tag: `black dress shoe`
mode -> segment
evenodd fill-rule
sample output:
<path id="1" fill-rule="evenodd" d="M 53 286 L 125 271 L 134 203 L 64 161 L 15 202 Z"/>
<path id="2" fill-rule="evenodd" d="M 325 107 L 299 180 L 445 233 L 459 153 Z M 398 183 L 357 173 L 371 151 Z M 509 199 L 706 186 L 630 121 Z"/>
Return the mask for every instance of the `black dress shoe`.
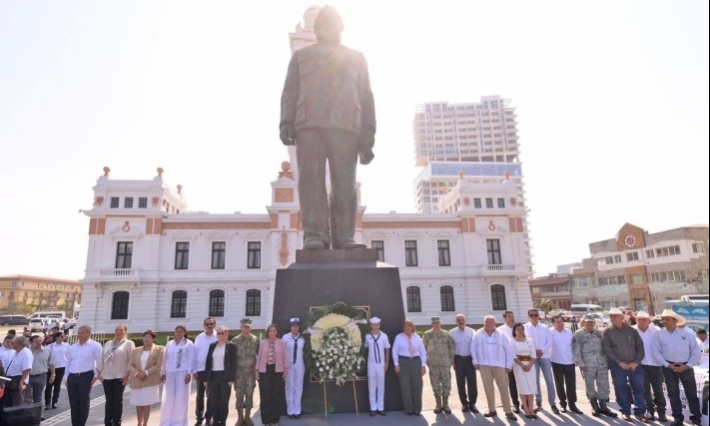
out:
<path id="1" fill-rule="evenodd" d="M 554 414 L 560 414 L 560 412 L 558 408 L 554 405 L 553 406 L 552 404 L 551 409 Z"/>
<path id="2" fill-rule="evenodd" d="M 465 413 L 469 411 L 469 407 L 468 404 L 463 404 L 461 410 L 461 411 Z"/>
<path id="3" fill-rule="evenodd" d="M 420 416 L 420 412 L 414 412 L 414 415 L 419 416 Z"/>
<path id="4" fill-rule="evenodd" d="M 406 414 L 409 416 L 411 416 L 415 413 L 410 412 L 406 412 Z"/>
<path id="5" fill-rule="evenodd" d="M 663 413 L 659 412 L 657 417 L 659 422 L 667 422 L 668 420 L 667 416 Z"/>
<path id="6" fill-rule="evenodd" d="M 382 410 L 383 411 L 378 411 L 378 414 L 382 416 L 386 416 L 386 414 L 387 416 L 386 411 Z"/>
<path id="7" fill-rule="evenodd" d="M 287 418 L 291 419 L 295 419 L 295 415 L 291 414 L 287 416 L 289 417 Z"/>
<path id="8" fill-rule="evenodd" d="M 520 409 L 519 405 L 515 404 L 517 405 L 514 405 L 513 412 L 516 414 L 520 414 Z"/>
<path id="9" fill-rule="evenodd" d="M 481 413 L 480 412 L 475 406 L 476 405 L 470 405 L 470 407 L 469 407 L 471 412 L 475 414 Z"/>
<path id="10" fill-rule="evenodd" d="M 540 403 L 536 403 L 536 409 L 535 407 L 534 412 L 538 412 L 542 410 L 542 404 Z"/>
<path id="11" fill-rule="evenodd" d="M 300 419 L 301 418 L 301 414 L 296 414 L 298 415 L 294 415 L 295 420 L 296 419 Z"/>
<path id="12" fill-rule="evenodd" d="M 489 411 L 484 414 L 484 417 L 490 418 L 491 417 L 497 416 L 497 412 L 495 411 Z"/>
<path id="13" fill-rule="evenodd" d="M 52 409 L 56 409 L 58 408 L 58 404 L 57 403 L 53 403 L 51 407 Z"/>
<path id="14" fill-rule="evenodd" d="M 378 413 L 374 411 L 370 411 L 370 415 L 371 417 L 375 417 L 377 414 Z"/>
<path id="15" fill-rule="evenodd" d="M 50 409 L 50 405 L 48 404 L 47 403 L 44 407 L 44 410 L 48 410 Z"/>

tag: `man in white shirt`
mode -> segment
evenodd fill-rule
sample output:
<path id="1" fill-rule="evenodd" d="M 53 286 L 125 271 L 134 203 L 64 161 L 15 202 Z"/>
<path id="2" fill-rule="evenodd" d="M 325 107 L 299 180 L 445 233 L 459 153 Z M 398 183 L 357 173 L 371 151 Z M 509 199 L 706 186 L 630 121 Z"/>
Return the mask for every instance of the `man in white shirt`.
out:
<path id="1" fill-rule="evenodd" d="M 666 411 L 666 401 L 663 391 L 663 374 L 661 362 L 656 359 L 653 350 L 653 341 L 654 335 L 658 332 L 658 328 L 651 323 L 650 315 L 644 311 L 639 311 L 636 315 L 637 321 L 637 325 L 632 328 L 636 328 L 643 342 L 644 348 L 644 357 L 641 363 L 644 371 L 644 397 L 647 410 L 647 418 L 650 422 L 655 420 L 654 411 L 658 413 L 658 420 L 662 422 L 667 422 Z M 653 389 L 653 398 L 651 393 Z"/>
<path id="2" fill-rule="evenodd" d="M 471 349 L 473 360 L 474 368 L 480 372 L 488 405 L 488 410 L 483 416 L 492 417 L 497 415 L 495 408 L 495 394 L 494 381 L 498 388 L 506 417 L 510 420 L 518 420 L 512 412 L 510 400 L 508 393 L 508 375 L 512 370 L 514 356 L 510 341 L 496 329 L 495 317 L 489 315 L 484 318 L 484 328 L 477 333 L 472 342 Z"/>
<path id="3" fill-rule="evenodd" d="M 371 332 L 365 336 L 365 347 L 368 348 L 367 368 L 368 376 L 368 385 L 370 408 L 370 415 L 374 417 L 377 413 L 385 417 L 386 413 L 384 408 L 385 374 L 388 369 L 390 354 L 390 345 L 387 334 L 380 330 L 381 323 L 381 319 L 377 317 L 370 318 Z"/>
<path id="4" fill-rule="evenodd" d="M 303 356 L 303 349 L 305 345 L 305 341 L 300 332 L 300 318 L 291 318 L 290 323 L 291 332 L 282 337 L 286 347 L 286 354 L 289 364 L 289 368 L 285 386 L 287 409 L 287 413 L 290 419 L 300 419 L 301 415 L 301 403 L 303 391 L 303 384 L 305 373 L 305 368 Z"/>
<path id="5" fill-rule="evenodd" d="M 56 378 L 51 384 L 48 380 L 47 386 L 45 389 L 45 407 L 50 406 L 51 403 L 51 408 L 56 409 L 57 407 L 61 386 L 65 373 L 67 351 L 70 345 L 65 342 L 66 336 L 61 332 L 57 332 L 55 335 L 55 340 L 53 344 L 48 345 L 48 349 L 52 352 L 54 357 Z"/>
<path id="6" fill-rule="evenodd" d="M 209 407 L 205 408 L 205 396 L 206 390 L 204 384 L 206 380 L 205 369 L 207 357 L 210 345 L 217 341 L 217 336 L 214 331 L 216 328 L 216 319 L 212 317 L 207 317 L 203 322 L 204 332 L 200 333 L 195 339 L 194 346 L 196 352 L 194 372 L 193 378 L 197 381 L 196 404 L 195 414 L 197 419 L 196 426 L 201 425 L 205 420 L 208 425 L 212 418 Z"/>
<path id="7" fill-rule="evenodd" d="M 25 404 L 24 394 L 29 380 L 29 375 L 31 371 L 34 357 L 32 353 L 28 347 L 29 343 L 27 339 L 23 336 L 17 336 L 13 341 L 13 347 L 16 352 L 16 354 L 9 363 L 9 365 L 6 369 L 6 376 L 10 378 L 14 378 L 14 382 L 18 382 L 16 389 L 9 389 L 10 383 L 6 383 L 6 392 L 4 398 L 6 407 L 19 406 Z"/>
<path id="8" fill-rule="evenodd" d="M 91 389 L 103 368 L 102 346 L 97 342 L 91 339 L 91 327 L 84 325 L 79 327 L 77 333 L 78 341 L 70 347 L 67 353 L 67 365 L 66 369 L 67 377 L 65 381 L 70 404 L 72 426 L 85 426 L 89 414 Z"/>
<path id="9" fill-rule="evenodd" d="M 476 373 L 472 363 L 472 355 L 470 349 L 475 333 L 473 329 L 466 326 L 466 317 L 460 313 L 456 318 L 457 327 L 448 332 L 454 341 L 455 347 L 454 368 L 458 392 L 462 408 L 462 412 L 468 412 L 479 413 L 479 410 L 475 406 L 477 398 L 477 388 Z"/>
<path id="10" fill-rule="evenodd" d="M 552 342 L 550 359 L 556 388 L 562 412 L 566 412 L 568 402 L 571 411 L 577 414 L 584 414 L 576 405 L 576 377 L 575 364 L 573 350 L 573 333 L 567 329 L 561 316 L 555 316 L 553 319 L 553 329 L 551 330 Z"/>
<path id="11" fill-rule="evenodd" d="M 16 352 L 13 347 L 13 336 L 8 335 L 4 339 L 2 346 L 0 346 L 0 361 L 5 369 L 7 369 L 12 358 L 15 356 Z"/>
<path id="12" fill-rule="evenodd" d="M 701 353 L 705 353 L 707 349 L 710 342 L 708 338 L 708 334 L 706 330 L 702 328 L 699 328 L 696 332 L 696 338 L 699 348 L 700 346 Z"/>
<path id="13" fill-rule="evenodd" d="M 535 363 L 537 386 L 538 392 L 536 396 L 536 400 L 537 406 L 535 411 L 540 411 L 542 408 L 542 393 L 540 383 L 540 372 L 542 371 L 546 384 L 549 404 L 553 413 L 559 414 L 559 411 L 555 404 L 555 390 L 551 366 L 550 355 L 550 351 L 552 344 L 552 336 L 549 327 L 539 322 L 539 312 L 535 309 L 529 309 L 528 314 L 529 321 L 524 325 L 526 336 L 532 339 L 536 349 L 537 355 L 537 361 Z"/>
<path id="14" fill-rule="evenodd" d="M 503 315 L 504 322 L 505 323 L 498 327 L 498 331 L 508 338 L 509 341 L 513 339 L 512 328 L 515 323 L 515 314 L 511 311 L 505 311 Z M 517 386 L 514 373 L 510 372 L 508 375 L 509 387 L 509 391 L 513 405 L 513 411 L 516 415 L 520 413 L 520 405 Z"/>

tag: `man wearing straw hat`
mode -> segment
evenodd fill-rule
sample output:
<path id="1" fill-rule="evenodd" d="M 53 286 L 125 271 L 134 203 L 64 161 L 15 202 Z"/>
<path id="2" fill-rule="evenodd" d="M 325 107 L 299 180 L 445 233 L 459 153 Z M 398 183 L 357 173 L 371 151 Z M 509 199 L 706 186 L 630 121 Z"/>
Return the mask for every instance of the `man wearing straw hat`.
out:
<path id="1" fill-rule="evenodd" d="M 656 420 L 654 412 L 658 412 L 658 420 L 662 422 L 666 422 L 666 401 L 663 392 L 663 374 L 660 360 L 657 360 L 653 352 L 653 338 L 659 329 L 651 323 L 650 315 L 644 311 L 639 311 L 636 316 L 637 322 L 636 328 L 643 342 L 644 346 L 645 357 L 642 361 L 642 366 L 644 373 L 644 395 L 647 411 L 647 419 L 651 421 Z"/>
<path id="2" fill-rule="evenodd" d="M 694 425 L 701 425 L 701 413 L 693 367 L 700 359 L 700 350 L 695 339 L 679 326 L 686 324 L 686 319 L 671 310 L 667 309 L 662 312 L 661 317 L 665 328 L 657 332 L 653 340 L 653 351 L 655 356 L 662 364 L 663 373 L 674 419 L 670 426 L 681 426 L 684 420 L 683 409 L 680 397 L 679 382 L 682 383 L 691 413 L 690 419 Z"/>
<path id="3" fill-rule="evenodd" d="M 644 373 L 641 363 L 645 356 L 644 345 L 639 333 L 624 321 L 625 314 L 619 308 L 613 308 L 608 312 L 612 325 L 603 332 L 602 347 L 608 359 L 619 408 L 622 414 L 622 420 L 631 421 L 631 401 L 627 392 L 627 381 L 631 385 L 635 407 L 634 412 L 636 419 L 643 423 L 648 423 L 645 414 L 646 410 L 643 387 L 644 379 Z"/>

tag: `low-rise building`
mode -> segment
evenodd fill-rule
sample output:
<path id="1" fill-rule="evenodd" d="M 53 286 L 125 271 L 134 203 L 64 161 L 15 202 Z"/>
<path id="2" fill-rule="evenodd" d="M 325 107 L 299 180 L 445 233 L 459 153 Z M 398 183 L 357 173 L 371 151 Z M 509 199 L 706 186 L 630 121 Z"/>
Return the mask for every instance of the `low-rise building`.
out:
<path id="1" fill-rule="evenodd" d="M 692 294 L 708 294 L 708 272 L 709 266 L 707 248 L 709 234 L 707 225 L 688 226 L 652 233 L 634 225 L 626 223 L 613 238 L 589 244 L 591 257 L 583 260 L 583 268 L 574 270 L 571 277 L 572 303 L 596 303 L 607 309 L 614 307 L 628 306 L 635 310 L 643 309 L 653 313 L 660 313 L 664 308 L 666 300 L 678 299 L 681 295 Z"/>
<path id="2" fill-rule="evenodd" d="M 21 310 L 27 310 L 31 308 L 39 310 L 65 310 L 69 316 L 78 308 L 82 297 L 82 287 L 78 280 L 70 280 L 22 275 L 10 275 L 8 276 L 0 276 L 0 311 L 10 314 L 14 314 Z"/>
<path id="3" fill-rule="evenodd" d="M 288 162 L 271 184 L 272 201 L 261 214 L 216 214 L 189 211 L 182 186 L 169 186 L 160 168 L 155 178 L 144 180 L 112 180 L 107 167 L 94 187 L 93 208 L 83 210 L 89 221 L 86 275 L 81 279 L 84 289 L 81 319 L 99 330 L 112 330 L 117 323 L 129 322 L 132 329 L 171 330 L 182 322 L 190 329 L 199 329 L 205 316 L 214 316 L 221 323 L 236 327 L 243 316 L 252 317 L 256 328 L 264 328 L 271 322 L 276 271 L 295 262 L 295 251 L 303 245 L 297 184 Z M 400 267 L 402 295 L 408 317 L 418 324 L 428 324 L 431 316 L 439 315 L 445 323 L 453 323 L 456 313 L 464 313 L 476 324 L 487 314 L 501 315 L 504 310 L 512 310 L 522 316 L 532 305 L 528 284 L 522 220 L 526 210 L 518 204 L 520 193 L 514 182 L 506 176 L 489 183 L 471 183 L 461 174 L 457 185 L 441 197 L 440 214 L 365 214 L 366 206 L 359 206 L 356 230 L 357 240 L 378 251 L 380 261 Z"/>
<path id="4" fill-rule="evenodd" d="M 563 274 L 551 274 L 547 277 L 540 277 L 529 280 L 530 290 L 533 303 L 546 299 L 551 301 L 556 309 L 569 310 L 572 302 L 570 283 L 570 276 Z"/>

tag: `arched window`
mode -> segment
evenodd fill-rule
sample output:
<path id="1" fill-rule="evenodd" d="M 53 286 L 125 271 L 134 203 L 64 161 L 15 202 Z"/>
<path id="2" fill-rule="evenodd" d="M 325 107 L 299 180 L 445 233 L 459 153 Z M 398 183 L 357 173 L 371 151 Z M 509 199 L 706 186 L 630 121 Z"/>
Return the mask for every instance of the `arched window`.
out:
<path id="1" fill-rule="evenodd" d="M 454 290 L 452 286 L 445 285 L 440 288 L 441 311 L 448 312 L 455 311 Z"/>
<path id="2" fill-rule="evenodd" d="M 172 293 L 171 310 L 170 318 L 186 318 L 187 296 L 187 292 L 183 290 L 177 290 Z"/>
<path id="3" fill-rule="evenodd" d="M 209 304 L 208 315 L 214 317 L 224 317 L 224 299 L 225 295 L 224 291 L 219 289 L 215 289 L 210 291 L 209 296 Z"/>
<path id="4" fill-rule="evenodd" d="M 421 299 L 420 288 L 416 286 L 407 287 L 406 293 L 407 295 L 407 312 L 421 312 Z"/>
<path id="5" fill-rule="evenodd" d="M 113 294 L 111 313 L 111 320 L 123 320 L 128 319 L 128 314 L 129 298 L 130 294 L 126 291 L 118 291 Z"/>
<path id="6" fill-rule="evenodd" d="M 246 316 L 261 316 L 261 294 L 260 290 L 251 289 L 247 291 L 246 298 Z"/>
<path id="7" fill-rule="evenodd" d="M 492 310 L 503 310 L 501 311 L 507 310 L 506 296 L 505 291 L 505 287 L 499 284 L 495 284 L 490 287 L 492 306 Z"/>

